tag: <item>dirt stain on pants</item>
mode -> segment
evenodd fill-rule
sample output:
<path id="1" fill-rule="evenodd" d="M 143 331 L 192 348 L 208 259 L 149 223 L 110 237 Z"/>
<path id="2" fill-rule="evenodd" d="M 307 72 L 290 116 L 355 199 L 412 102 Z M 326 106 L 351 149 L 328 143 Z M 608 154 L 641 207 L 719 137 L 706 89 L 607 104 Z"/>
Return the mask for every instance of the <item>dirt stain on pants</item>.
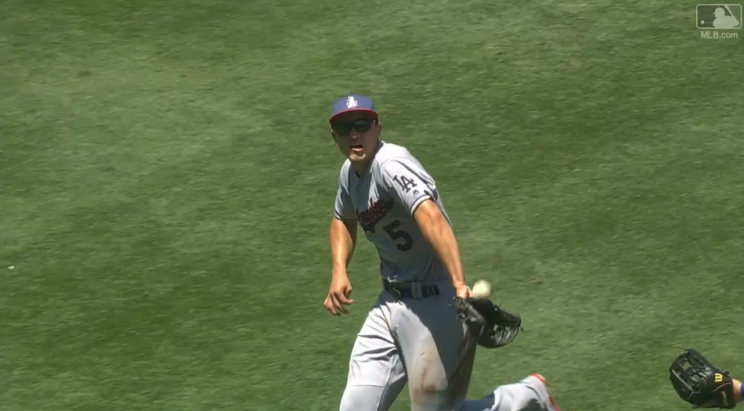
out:
<path id="1" fill-rule="evenodd" d="M 448 353 L 456 358 L 441 358 L 436 345 L 432 342 L 423 347 L 415 361 L 410 376 L 412 409 L 417 410 L 437 410 L 448 411 L 465 399 L 468 390 L 473 369 L 476 345 L 472 339 L 463 338 L 456 352 Z"/>

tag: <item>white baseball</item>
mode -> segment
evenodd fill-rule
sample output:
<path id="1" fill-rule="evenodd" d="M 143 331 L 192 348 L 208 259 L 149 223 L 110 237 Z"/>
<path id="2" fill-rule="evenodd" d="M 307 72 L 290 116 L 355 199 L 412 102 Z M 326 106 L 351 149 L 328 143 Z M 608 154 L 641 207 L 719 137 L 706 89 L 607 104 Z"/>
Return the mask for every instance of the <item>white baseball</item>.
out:
<path id="1" fill-rule="evenodd" d="M 474 283 L 472 290 L 472 295 L 476 298 L 489 298 L 491 294 L 491 289 L 492 289 L 491 285 L 488 281 L 484 280 L 479 280 Z"/>

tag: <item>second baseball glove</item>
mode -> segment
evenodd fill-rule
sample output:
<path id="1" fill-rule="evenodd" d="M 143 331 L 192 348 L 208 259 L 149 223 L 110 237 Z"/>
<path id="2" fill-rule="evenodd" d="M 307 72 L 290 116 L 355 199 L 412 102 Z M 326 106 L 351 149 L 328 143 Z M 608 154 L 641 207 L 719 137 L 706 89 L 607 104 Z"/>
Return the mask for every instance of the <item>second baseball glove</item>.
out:
<path id="1" fill-rule="evenodd" d="M 521 329 L 521 320 L 520 316 L 508 312 L 502 309 L 490 300 L 485 298 L 467 298 L 455 297 L 455 307 L 459 317 L 468 327 L 471 333 L 475 338 L 478 344 L 486 348 L 497 348 L 502 347 L 512 342 L 518 334 Z"/>
<path id="2" fill-rule="evenodd" d="M 698 408 L 724 408 L 728 409 L 735 408 L 736 404 L 734 397 L 732 380 L 728 372 L 720 369 L 713 365 L 700 353 L 692 349 L 688 349 L 678 356 L 672 363 L 669 370 L 671 383 L 680 398 Z"/>

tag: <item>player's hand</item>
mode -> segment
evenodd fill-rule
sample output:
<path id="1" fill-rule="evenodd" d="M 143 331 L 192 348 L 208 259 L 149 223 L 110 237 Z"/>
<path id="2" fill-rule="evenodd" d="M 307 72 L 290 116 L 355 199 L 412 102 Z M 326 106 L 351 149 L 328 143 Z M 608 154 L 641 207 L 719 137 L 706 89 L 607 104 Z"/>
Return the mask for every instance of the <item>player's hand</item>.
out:
<path id="1" fill-rule="evenodd" d="M 455 285 L 456 295 L 458 297 L 464 298 L 468 298 L 472 296 L 472 292 L 469 286 L 468 285 L 463 283 L 464 284 L 457 284 Z"/>
<path id="2" fill-rule="evenodd" d="M 353 288 L 346 274 L 334 274 L 332 280 L 327 297 L 324 302 L 325 308 L 333 315 L 347 314 L 348 312 L 344 306 L 347 305 L 353 304 L 354 300 L 350 298 Z"/>

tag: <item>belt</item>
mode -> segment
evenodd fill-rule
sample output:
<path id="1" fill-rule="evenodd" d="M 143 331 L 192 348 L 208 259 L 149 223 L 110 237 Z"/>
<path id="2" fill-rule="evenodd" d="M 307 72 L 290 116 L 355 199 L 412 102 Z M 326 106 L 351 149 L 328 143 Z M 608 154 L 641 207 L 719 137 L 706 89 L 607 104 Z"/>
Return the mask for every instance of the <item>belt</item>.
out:
<path id="1" fill-rule="evenodd" d="M 422 299 L 440 295 L 440 291 L 438 285 L 427 285 L 417 282 L 393 283 L 387 280 L 383 280 L 383 288 L 390 293 L 397 299 L 407 298 Z"/>

